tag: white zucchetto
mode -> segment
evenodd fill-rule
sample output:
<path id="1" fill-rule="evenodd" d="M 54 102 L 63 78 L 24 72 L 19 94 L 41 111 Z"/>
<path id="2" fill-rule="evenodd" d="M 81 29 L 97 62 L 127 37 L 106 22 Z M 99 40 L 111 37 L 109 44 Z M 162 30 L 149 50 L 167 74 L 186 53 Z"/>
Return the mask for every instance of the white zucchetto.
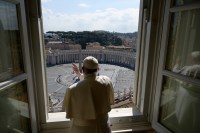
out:
<path id="1" fill-rule="evenodd" d="M 83 61 L 83 66 L 88 69 L 98 69 L 98 60 L 92 56 L 90 56 L 86 57 Z"/>

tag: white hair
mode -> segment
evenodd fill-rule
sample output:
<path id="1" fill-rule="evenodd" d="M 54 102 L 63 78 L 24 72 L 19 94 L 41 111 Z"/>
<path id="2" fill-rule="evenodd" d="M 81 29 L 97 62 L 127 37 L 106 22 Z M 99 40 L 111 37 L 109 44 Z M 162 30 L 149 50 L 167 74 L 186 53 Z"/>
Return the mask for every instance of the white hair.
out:
<path id="1" fill-rule="evenodd" d="M 195 51 L 191 53 L 191 55 L 195 62 L 200 63 L 200 51 Z"/>

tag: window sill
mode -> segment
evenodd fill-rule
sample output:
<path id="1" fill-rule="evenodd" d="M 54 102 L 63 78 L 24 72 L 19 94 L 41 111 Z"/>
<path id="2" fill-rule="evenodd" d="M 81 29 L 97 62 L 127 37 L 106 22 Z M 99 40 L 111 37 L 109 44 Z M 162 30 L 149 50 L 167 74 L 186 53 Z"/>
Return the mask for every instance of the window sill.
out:
<path id="1" fill-rule="evenodd" d="M 64 112 L 58 112 L 56 113 L 48 113 L 49 119 L 48 118 L 47 123 L 54 122 L 60 122 L 65 121 L 69 121 L 71 120 L 66 118 L 66 113 Z"/>
<path id="2" fill-rule="evenodd" d="M 144 129 L 147 128 L 147 129 L 151 129 L 152 128 L 148 125 L 150 124 L 146 122 L 145 119 L 137 109 L 133 107 L 134 108 L 124 108 L 112 109 L 109 113 L 109 123 L 113 132 L 118 132 L 118 130 L 129 130 L 133 131 L 133 126 L 135 131 L 137 129 L 141 130 L 140 128 Z M 43 129 L 42 133 L 48 133 L 56 131 L 56 132 L 61 131 L 61 132 L 64 131 L 65 132 L 70 129 L 70 124 L 71 124 L 70 120 L 65 118 L 66 117 L 66 113 L 64 112 L 60 112 L 56 113 L 50 113 L 48 114 L 49 118 L 45 124 L 42 124 L 42 129 Z M 136 129 L 134 125 L 136 125 L 137 128 Z M 137 127 L 141 127 L 139 128 Z"/>
<path id="3" fill-rule="evenodd" d="M 142 114 L 135 108 L 118 108 L 116 109 L 112 109 L 109 113 L 109 118 L 123 117 L 132 116 L 138 116 Z M 47 123 L 56 122 L 70 121 L 71 120 L 66 118 L 66 113 L 64 112 L 58 112 L 56 113 L 48 113 L 49 119 L 48 118 Z"/>

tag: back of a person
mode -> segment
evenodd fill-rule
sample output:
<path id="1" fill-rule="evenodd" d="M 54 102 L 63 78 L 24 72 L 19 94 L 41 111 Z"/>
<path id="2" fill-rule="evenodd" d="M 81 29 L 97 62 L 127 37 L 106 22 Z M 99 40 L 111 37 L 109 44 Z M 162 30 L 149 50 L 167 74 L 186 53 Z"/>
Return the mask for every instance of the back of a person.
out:
<path id="1" fill-rule="evenodd" d="M 109 78 L 105 76 L 96 76 L 97 70 L 99 69 L 98 66 L 98 62 L 96 58 L 89 56 L 83 60 L 83 64 L 82 71 L 83 69 L 83 74 L 81 74 L 77 66 L 73 64 L 73 69 L 78 76 L 82 80 L 78 82 L 69 87 L 66 91 L 65 96 L 63 103 L 63 111 L 66 111 L 66 117 L 72 119 L 71 133 L 111 133 L 110 128 L 108 124 L 108 113 L 111 109 L 111 104 L 115 103 L 114 102 L 114 96 L 112 83 L 110 79 L 111 78 Z"/>
<path id="2" fill-rule="evenodd" d="M 109 78 L 105 76 L 103 76 L 87 75 L 85 79 L 82 81 L 76 84 L 70 88 L 71 90 L 71 98 L 73 102 L 74 113 L 72 131 L 74 133 L 91 133 L 110 133 L 110 131 L 109 127 L 107 123 L 108 119 L 108 113 L 110 110 L 110 93 L 112 93 L 110 90 L 112 84 L 111 83 Z"/>
<path id="3" fill-rule="evenodd" d="M 86 117 L 81 119 L 94 119 L 99 116 L 97 115 L 107 114 L 110 110 L 110 98 L 113 92 L 111 90 L 112 86 L 111 82 L 109 78 L 105 76 L 101 76 L 89 75 L 84 80 L 78 83 L 71 88 L 72 97 L 70 98 L 76 103 L 73 103 L 74 107 L 77 106 L 78 110 L 75 112 L 78 114 L 80 114 L 80 116 L 84 116 Z M 92 113 L 88 114 L 82 114 L 85 113 L 83 110 L 87 110 L 89 112 L 93 112 L 91 107 L 94 107 L 95 116 L 91 116 L 93 115 Z"/>

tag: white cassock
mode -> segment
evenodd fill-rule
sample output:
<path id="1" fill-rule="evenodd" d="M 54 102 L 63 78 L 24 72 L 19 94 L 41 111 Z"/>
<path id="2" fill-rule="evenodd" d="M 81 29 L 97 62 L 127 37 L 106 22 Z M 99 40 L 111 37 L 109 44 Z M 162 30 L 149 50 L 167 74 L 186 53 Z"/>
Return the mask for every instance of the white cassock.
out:
<path id="1" fill-rule="evenodd" d="M 186 82 L 180 82 L 180 86 L 178 90 L 177 91 L 176 110 L 176 115 L 179 125 L 179 126 L 184 132 L 193 133 L 199 133 L 200 131 L 200 90 L 199 86 L 195 86 Z M 200 65 L 195 65 L 191 66 L 185 66 L 178 72 L 184 75 L 192 77 L 198 79 L 200 79 Z"/>
<path id="2" fill-rule="evenodd" d="M 97 76 L 94 74 L 87 74 L 89 75 L 85 75 L 84 80 L 74 84 L 67 89 L 65 95 L 63 103 L 63 111 L 66 111 L 66 118 L 70 118 L 72 120 L 72 124 L 71 131 L 73 133 L 111 133 L 108 123 L 107 124 L 108 118 L 108 113 L 111 109 L 111 104 L 114 104 L 114 96 L 112 83 L 110 79 L 106 76 Z"/>

